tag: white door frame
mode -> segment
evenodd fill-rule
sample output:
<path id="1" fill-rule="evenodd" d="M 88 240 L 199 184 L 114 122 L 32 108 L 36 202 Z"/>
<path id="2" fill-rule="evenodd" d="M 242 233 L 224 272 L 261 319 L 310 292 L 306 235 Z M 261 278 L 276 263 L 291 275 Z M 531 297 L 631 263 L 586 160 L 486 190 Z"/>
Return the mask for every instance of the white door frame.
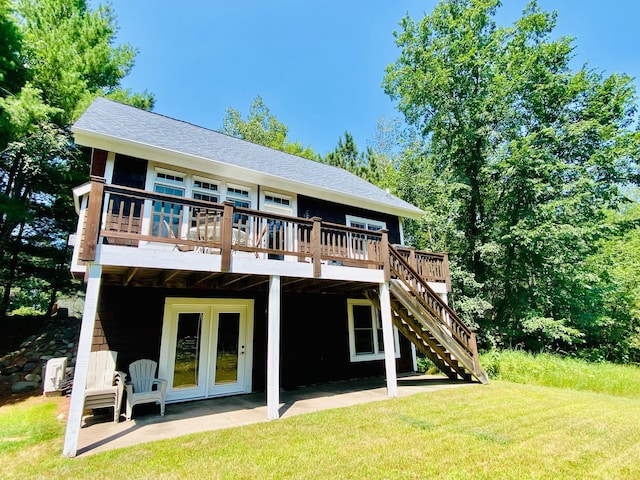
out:
<path id="1" fill-rule="evenodd" d="M 161 346 L 158 372 L 159 378 L 167 379 L 169 383 L 167 391 L 167 402 L 245 393 L 251 393 L 252 387 L 254 309 L 254 299 L 216 299 L 167 297 L 165 301 Z M 214 374 L 215 364 L 214 360 L 216 332 L 212 332 L 210 326 L 218 323 L 213 321 L 215 315 L 227 312 L 241 312 L 241 328 L 240 337 L 244 336 L 244 349 L 238 353 L 244 358 L 239 363 L 239 385 L 211 389 L 210 380 Z M 172 384 L 176 342 L 178 313 L 203 313 L 199 369 L 199 386 L 192 388 L 173 389 Z"/>

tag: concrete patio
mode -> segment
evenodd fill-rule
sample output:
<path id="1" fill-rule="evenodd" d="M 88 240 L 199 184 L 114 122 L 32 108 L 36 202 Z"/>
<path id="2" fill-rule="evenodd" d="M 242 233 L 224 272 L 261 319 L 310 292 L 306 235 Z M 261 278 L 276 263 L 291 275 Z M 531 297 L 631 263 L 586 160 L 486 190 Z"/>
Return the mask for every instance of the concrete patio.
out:
<path id="1" fill-rule="evenodd" d="M 165 417 L 159 416 L 159 407 L 155 405 L 142 405 L 135 408 L 132 421 L 112 422 L 112 413 L 85 416 L 80 433 L 77 456 L 84 456 L 113 449 L 199 432 L 235 427 L 268 421 L 265 392 L 252 394 L 168 404 Z M 324 384 L 301 388 L 293 391 L 281 391 L 280 417 L 284 418 L 317 411 L 388 399 L 386 391 L 384 378 L 376 377 L 364 379 Z M 403 397 L 419 393 L 479 384 L 453 381 L 441 376 L 410 375 L 398 378 L 398 396 Z"/>

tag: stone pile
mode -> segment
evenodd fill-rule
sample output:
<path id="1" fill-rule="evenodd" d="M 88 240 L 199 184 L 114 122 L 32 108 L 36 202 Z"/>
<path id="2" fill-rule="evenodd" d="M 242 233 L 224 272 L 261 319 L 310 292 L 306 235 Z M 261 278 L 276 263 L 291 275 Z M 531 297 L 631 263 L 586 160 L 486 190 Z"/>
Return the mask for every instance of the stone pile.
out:
<path id="1" fill-rule="evenodd" d="M 72 376 L 76 360 L 77 346 L 80 327 L 80 319 L 66 316 L 61 311 L 58 314 L 47 321 L 40 334 L 27 337 L 16 351 L 10 352 L 0 358 L 0 397 L 37 390 L 42 391 L 43 377 L 47 361 L 52 358 L 61 357 L 67 357 L 67 376 Z"/>

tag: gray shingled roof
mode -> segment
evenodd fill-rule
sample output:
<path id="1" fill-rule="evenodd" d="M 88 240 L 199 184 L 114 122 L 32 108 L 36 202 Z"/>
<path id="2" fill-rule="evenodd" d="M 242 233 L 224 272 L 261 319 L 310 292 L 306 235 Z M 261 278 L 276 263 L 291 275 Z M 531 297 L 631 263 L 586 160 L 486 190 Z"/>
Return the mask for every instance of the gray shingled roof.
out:
<path id="1" fill-rule="evenodd" d="M 72 130 L 76 132 L 92 133 L 168 150 L 220 162 L 288 180 L 294 183 L 312 186 L 326 191 L 329 199 L 334 192 L 354 197 L 353 205 L 357 205 L 357 199 L 365 199 L 380 205 L 382 211 L 385 206 L 394 211 L 400 210 L 407 216 L 414 217 L 420 214 L 421 210 L 354 175 L 342 169 L 275 150 L 185 122 L 101 98 L 97 98 L 74 124 Z"/>

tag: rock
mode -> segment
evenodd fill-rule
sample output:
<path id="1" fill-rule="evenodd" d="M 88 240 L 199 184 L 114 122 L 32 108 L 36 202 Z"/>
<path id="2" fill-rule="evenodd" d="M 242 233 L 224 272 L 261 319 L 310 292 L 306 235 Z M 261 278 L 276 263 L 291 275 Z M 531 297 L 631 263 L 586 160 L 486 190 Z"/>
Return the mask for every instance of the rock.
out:
<path id="1" fill-rule="evenodd" d="M 21 381 L 16 383 L 11 386 L 11 393 L 23 393 L 27 392 L 32 391 L 39 388 L 39 383 L 35 382 Z"/>
<path id="2" fill-rule="evenodd" d="M 14 384 L 19 382 L 22 381 L 22 374 L 19 372 L 15 372 L 9 376 L 9 382 L 10 384 Z"/>
<path id="3" fill-rule="evenodd" d="M 26 347 L 31 345 L 36 338 L 36 336 L 34 335 L 32 335 L 28 337 L 21 343 L 20 347 Z"/>
<path id="4" fill-rule="evenodd" d="M 7 396 L 11 394 L 11 387 L 9 383 L 5 381 L 0 381 L 0 397 L 5 396 Z"/>
<path id="5" fill-rule="evenodd" d="M 39 383 L 42 379 L 40 375 L 32 373 L 25 375 L 25 380 L 29 382 L 34 382 Z"/>
<path id="6" fill-rule="evenodd" d="M 15 365 L 19 368 L 21 369 L 24 368 L 25 364 L 27 363 L 26 359 L 22 358 L 20 358 L 15 361 Z"/>
<path id="7" fill-rule="evenodd" d="M 28 373 L 33 372 L 37 365 L 35 362 L 29 362 L 25 363 L 22 369 L 23 372 Z"/>
<path id="8" fill-rule="evenodd" d="M 11 365 L 7 367 L 2 369 L 2 375 L 7 376 L 12 375 L 13 373 L 21 371 L 21 368 L 16 365 Z"/>

